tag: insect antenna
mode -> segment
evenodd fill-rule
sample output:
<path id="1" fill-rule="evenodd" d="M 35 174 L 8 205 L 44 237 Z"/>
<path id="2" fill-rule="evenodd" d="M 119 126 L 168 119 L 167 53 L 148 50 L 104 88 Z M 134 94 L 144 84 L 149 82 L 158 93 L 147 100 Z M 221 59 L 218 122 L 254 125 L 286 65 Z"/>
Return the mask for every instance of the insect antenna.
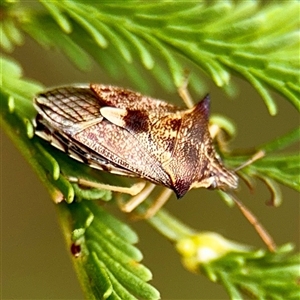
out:
<path id="1" fill-rule="evenodd" d="M 274 252 L 276 249 L 276 245 L 272 237 L 251 211 L 238 199 L 236 195 L 230 192 L 226 192 L 233 200 L 239 209 L 252 226 L 254 227 L 258 234 L 271 252 Z M 240 170 L 265 156 L 265 154 L 266 154 L 264 150 L 259 150 L 249 159 L 243 163 L 238 167 L 234 170 L 236 172 Z"/>
<path id="2" fill-rule="evenodd" d="M 233 200 L 240 210 L 245 217 L 249 222 L 255 229 L 263 241 L 271 252 L 275 252 L 276 248 L 276 245 L 273 239 L 266 229 L 264 227 L 250 210 L 250 209 L 245 206 L 233 193 L 227 192 L 226 192 Z"/>
<path id="3" fill-rule="evenodd" d="M 264 150 L 258 150 L 252 157 L 243 163 L 235 169 L 234 168 L 234 172 L 236 172 L 244 168 L 245 167 L 246 167 L 256 161 L 264 157 L 266 153 Z"/>

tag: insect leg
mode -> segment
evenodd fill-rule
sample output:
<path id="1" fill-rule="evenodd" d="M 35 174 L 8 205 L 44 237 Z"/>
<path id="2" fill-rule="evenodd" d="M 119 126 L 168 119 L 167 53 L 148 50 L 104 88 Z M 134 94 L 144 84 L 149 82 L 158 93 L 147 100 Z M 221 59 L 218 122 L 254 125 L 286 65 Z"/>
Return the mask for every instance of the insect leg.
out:
<path id="1" fill-rule="evenodd" d="M 209 132 L 211 137 L 215 142 L 218 146 L 221 151 L 223 152 L 227 152 L 229 151 L 228 146 L 228 138 L 224 131 L 224 129 L 217 124 L 215 123 L 210 123 L 209 126 Z"/>
<path id="2" fill-rule="evenodd" d="M 165 188 L 161 194 L 159 196 L 149 208 L 144 215 L 143 218 L 147 219 L 150 218 L 155 215 L 162 206 L 167 202 L 170 197 L 172 193 L 172 190 Z"/>
<path id="3" fill-rule="evenodd" d="M 182 86 L 178 88 L 178 92 L 180 96 L 188 108 L 192 108 L 194 105 L 192 98 L 187 88 L 188 84 L 188 75 L 186 75 L 182 83 Z"/>
<path id="4" fill-rule="evenodd" d="M 155 187 L 156 186 L 152 183 L 147 183 L 144 189 L 140 191 L 140 193 L 131 198 L 129 201 L 124 204 L 120 204 L 120 209 L 125 212 L 129 212 L 133 211 L 136 207 L 144 201 L 146 200 L 146 199 Z"/>
<path id="5" fill-rule="evenodd" d="M 68 177 L 68 180 L 73 183 L 77 183 L 79 185 L 85 186 L 87 187 L 100 189 L 109 190 L 115 192 L 125 193 L 133 196 L 138 195 L 142 192 L 145 187 L 146 183 L 143 181 L 139 182 L 135 184 L 130 187 L 113 186 L 113 185 L 99 183 L 79 178 L 73 177 Z"/>
<path id="6" fill-rule="evenodd" d="M 209 129 L 210 135 L 212 139 L 215 139 L 220 132 L 221 130 L 220 126 L 216 124 L 209 124 Z"/>

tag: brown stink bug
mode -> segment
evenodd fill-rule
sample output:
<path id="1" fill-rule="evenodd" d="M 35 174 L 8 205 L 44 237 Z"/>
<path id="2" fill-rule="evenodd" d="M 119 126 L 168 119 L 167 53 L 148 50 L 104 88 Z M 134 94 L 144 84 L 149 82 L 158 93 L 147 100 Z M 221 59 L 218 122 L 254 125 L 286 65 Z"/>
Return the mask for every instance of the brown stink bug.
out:
<path id="1" fill-rule="evenodd" d="M 90 86 L 66 87 L 59 88 L 42 93 L 35 98 L 35 102 L 38 112 L 36 134 L 51 141 L 56 146 L 65 151 L 73 157 L 87 163 L 92 167 L 117 174 L 142 178 L 152 182 L 172 189 L 179 198 L 192 188 L 237 188 L 237 178 L 235 174 L 224 167 L 214 150 L 208 127 L 209 115 L 209 95 L 191 109 L 180 109 L 163 101 L 154 99 L 129 90 L 105 85 L 91 84 Z"/>
<path id="2" fill-rule="evenodd" d="M 92 84 L 81 86 L 61 87 L 44 92 L 36 96 L 35 103 L 38 113 L 36 120 L 36 134 L 67 153 L 72 157 L 89 165 L 94 168 L 120 175 L 140 178 L 152 183 L 147 185 L 135 185 L 131 188 L 108 187 L 112 190 L 129 193 L 135 196 L 121 208 L 128 213 L 146 199 L 156 185 L 167 187 L 147 213 L 148 217 L 154 214 L 167 200 L 173 190 L 178 198 L 183 197 L 191 188 L 234 189 L 238 186 L 238 179 L 235 173 L 224 166 L 214 148 L 209 128 L 209 95 L 191 108 L 182 109 L 161 100 L 151 98 L 130 90 L 112 86 L 97 84 Z M 79 184 L 88 184 L 84 180 L 76 179 Z M 103 184 L 96 185 L 102 189 Z M 187 98 L 187 94 L 183 94 L 183 98 Z"/>

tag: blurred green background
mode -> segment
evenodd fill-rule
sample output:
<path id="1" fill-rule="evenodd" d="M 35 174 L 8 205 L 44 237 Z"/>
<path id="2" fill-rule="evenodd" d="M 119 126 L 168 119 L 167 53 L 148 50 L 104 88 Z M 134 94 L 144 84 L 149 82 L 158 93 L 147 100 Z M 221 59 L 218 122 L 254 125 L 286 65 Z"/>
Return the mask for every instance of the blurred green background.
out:
<path id="1" fill-rule="evenodd" d="M 54 205 L 41 183 L 9 139 L 1 131 L 1 154 L 2 254 L 2 299 L 82 299 L 83 296 L 71 264 L 59 226 Z M 195 101 L 208 92 L 212 95 L 212 113 L 220 113 L 233 119 L 238 129 L 238 135 L 231 145 L 235 148 L 246 148 L 259 145 L 286 133 L 300 124 L 299 115 L 292 105 L 276 94 L 279 111 L 277 116 L 271 117 L 258 93 L 246 82 L 234 77 L 234 82 L 239 86 L 239 93 L 233 100 L 228 97 L 207 78 L 208 86 L 202 95 L 193 95 Z M 141 238 L 138 245 L 144 255 L 143 263 L 147 265 L 153 273 L 154 277 L 151 283 L 160 290 L 162 299 L 229 299 L 221 286 L 209 282 L 205 277 L 191 274 L 182 267 L 179 256 L 175 251 L 173 245 L 158 234 L 144 221 L 130 222 Z M 215 192 L 203 190 L 193 190 L 179 202 L 174 198 L 165 206 L 180 219 L 198 230 L 216 231 L 227 238 L 260 247 L 264 246 L 254 230 L 236 208 L 228 208 Z M 90 73 L 81 73 L 60 53 L 53 51 L 45 51 L 31 40 L 27 38 L 25 45 L 14 52 L 13 57 L 21 63 L 26 77 L 38 80 L 48 87 L 66 84 L 94 82 L 111 84 L 132 88 L 127 81 L 115 82 L 108 78 L 96 64 Z M 251 209 L 270 232 L 278 245 L 293 241 L 299 251 L 299 194 L 289 188 L 283 188 L 283 203 L 278 209 L 264 205 L 270 196 L 265 186 L 259 182 L 253 194 L 248 191 L 243 183 L 240 198 Z M 158 89 L 151 92 L 150 96 L 163 99 L 180 101 L 177 93 L 170 94 Z M 127 216 L 117 212 L 119 217 L 126 220 Z M 295 145 L 292 150 L 299 149 L 299 145 Z"/>

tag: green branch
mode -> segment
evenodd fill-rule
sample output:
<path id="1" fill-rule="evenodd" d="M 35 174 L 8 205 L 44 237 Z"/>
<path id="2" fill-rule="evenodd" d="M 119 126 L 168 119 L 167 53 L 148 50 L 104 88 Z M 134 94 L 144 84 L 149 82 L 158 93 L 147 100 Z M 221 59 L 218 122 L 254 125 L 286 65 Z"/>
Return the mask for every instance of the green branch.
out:
<path id="1" fill-rule="evenodd" d="M 140 62 L 155 78 L 162 77 L 169 83 L 171 75 L 177 87 L 181 87 L 184 74 L 183 70 L 187 68 L 195 77 L 199 69 L 213 79 L 216 85 L 224 88 L 231 84 L 231 73 L 236 74 L 250 82 L 262 97 L 272 115 L 277 114 L 277 105 L 267 88 L 271 88 L 281 94 L 300 111 L 300 103 L 299 78 L 298 74 L 299 66 L 298 52 L 299 46 L 299 2 L 295 1 L 273 2 L 263 7 L 258 1 L 245 1 L 235 2 L 221 0 L 213 4 L 192 2 L 179 3 L 173 2 L 164 2 L 152 4 L 139 3 L 138 7 L 134 1 L 108 3 L 86 4 L 76 1 L 40 1 L 48 11 L 28 9 L 23 3 L 16 5 L 15 13 L 11 9 L 11 17 L 2 21 L 2 47 L 10 51 L 22 41 L 22 35 L 16 23 L 42 45 L 56 47 L 62 50 L 78 68 L 85 70 L 91 66 L 90 54 L 113 75 L 117 75 L 112 64 L 106 62 L 107 57 L 118 60 L 124 67 L 126 77 L 138 82 L 141 88 L 138 66 Z M 191 82 L 192 88 L 199 92 L 199 87 L 195 86 L 196 80 Z M 167 11 L 167 18 L 161 13 Z M 124 60 L 131 65 L 126 67 Z M 281 15 L 279 23 L 277 15 Z M 164 88 L 170 88 L 169 84 Z"/>
<path id="2" fill-rule="evenodd" d="M 250 1 L 234 3 L 223 1 L 217 2 L 213 5 L 188 2 L 183 4 L 157 3 L 152 6 L 148 4 L 139 4 L 138 10 L 131 3 L 101 5 L 97 7 L 93 7 L 68 1 L 57 4 L 55 18 L 61 24 L 63 19 L 66 23 L 66 16 L 80 25 L 91 37 L 100 48 L 107 48 L 110 42 L 128 61 L 132 61 L 131 49 L 135 49 L 138 54 L 143 65 L 149 70 L 153 69 L 157 59 L 153 55 L 161 56 L 167 63 L 177 87 L 182 86 L 182 63 L 177 56 L 182 56 L 210 76 L 218 86 L 226 86 L 230 80 L 230 70 L 235 72 L 253 84 L 264 100 L 271 114 L 276 114 L 277 110 L 275 102 L 267 91 L 268 86 L 278 91 L 293 103 L 298 110 L 300 109 L 299 100 L 299 89 L 290 83 L 299 83 L 298 71 L 299 67 L 298 51 L 299 47 L 299 23 L 295 22 L 298 18 L 299 3 L 292 1 L 261 7 L 258 2 Z M 285 13 L 280 23 L 273 17 L 277 15 L 284 9 Z M 168 13 L 168 19 L 160 13 L 166 9 Z M 289 52 L 288 58 L 282 55 L 283 49 Z M 124 41 L 130 45 L 130 47 L 124 47 Z M 183 22 L 185 16 L 188 23 Z M 121 27 L 114 24 L 123 24 Z M 92 14 L 94 18 L 88 18 Z"/>

